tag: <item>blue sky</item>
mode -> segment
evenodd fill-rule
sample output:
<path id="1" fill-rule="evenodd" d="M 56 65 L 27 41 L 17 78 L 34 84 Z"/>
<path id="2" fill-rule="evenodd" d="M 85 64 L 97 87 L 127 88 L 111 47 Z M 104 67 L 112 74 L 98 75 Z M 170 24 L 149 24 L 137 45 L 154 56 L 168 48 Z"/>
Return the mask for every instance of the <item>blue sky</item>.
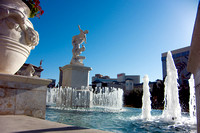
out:
<path id="1" fill-rule="evenodd" d="M 162 74 L 161 53 L 180 48 L 185 47 L 190 45 L 198 3 L 198 0 L 60 0 L 56 2 L 53 0 L 41 0 L 41 5 L 45 13 L 39 18 L 31 18 L 34 28 L 39 32 L 40 38 L 39 44 L 31 53 L 26 62 L 39 66 L 40 59 L 44 59 L 42 66 L 44 70 L 42 73 L 42 78 L 49 78 L 59 80 L 59 67 L 69 64 L 72 57 L 72 46 L 71 41 L 73 36 L 79 34 L 78 25 L 79 24 L 83 30 L 89 30 L 89 34 L 87 34 L 87 44 L 85 45 L 86 49 L 81 55 L 87 57 L 84 61 L 85 66 L 89 66 L 93 69 L 90 73 L 90 78 L 96 74 L 108 75 L 112 78 L 116 78 L 118 73 L 125 73 L 129 75 L 140 75 L 142 80 L 144 75 L 148 74 L 150 81 L 154 81 L 157 79 L 162 79 Z"/>

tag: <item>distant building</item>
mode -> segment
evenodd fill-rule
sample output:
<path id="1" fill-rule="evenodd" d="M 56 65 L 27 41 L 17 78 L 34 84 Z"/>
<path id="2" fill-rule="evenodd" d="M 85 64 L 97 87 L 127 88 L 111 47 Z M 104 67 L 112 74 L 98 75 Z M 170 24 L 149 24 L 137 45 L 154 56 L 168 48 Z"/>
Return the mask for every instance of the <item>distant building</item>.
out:
<path id="1" fill-rule="evenodd" d="M 30 64 L 24 63 L 22 67 L 14 74 L 17 75 L 23 75 L 24 71 L 26 70 L 29 65 L 32 65 L 35 71 L 33 74 L 34 77 L 39 77 L 40 79 L 41 75 L 41 72 L 44 70 L 41 66 L 41 65 L 38 67 L 34 65 Z"/>
<path id="2" fill-rule="evenodd" d="M 187 71 L 187 66 L 189 54 L 190 48 L 190 46 L 189 46 L 187 47 L 186 47 L 178 49 L 171 51 L 173 59 L 175 63 L 176 68 L 178 72 L 178 83 L 181 85 L 188 85 L 188 80 L 190 77 L 191 73 Z M 167 74 L 166 69 L 166 60 L 167 52 L 163 53 L 162 54 L 161 60 L 162 60 L 163 79 L 165 78 Z"/>
<path id="3" fill-rule="evenodd" d="M 53 81 L 46 87 L 50 88 L 54 88 L 56 84 L 56 79 L 49 79 Z"/>
<path id="4" fill-rule="evenodd" d="M 138 75 L 125 75 L 125 73 L 119 73 L 121 74 L 117 74 L 117 78 L 111 78 L 108 76 L 104 76 L 100 74 L 94 74 L 96 75 L 92 77 L 92 85 L 93 89 L 95 87 L 111 87 L 120 88 L 126 91 L 126 90 L 128 91 L 133 90 L 134 86 L 134 84 L 136 84 L 140 83 L 140 76 Z"/>
<path id="5" fill-rule="evenodd" d="M 134 84 L 134 91 L 139 91 L 139 92 L 143 91 L 143 83 L 137 83 L 139 84 Z M 153 85 L 157 82 L 149 82 L 148 84 L 150 89 L 150 93 L 152 91 L 153 87 Z"/>

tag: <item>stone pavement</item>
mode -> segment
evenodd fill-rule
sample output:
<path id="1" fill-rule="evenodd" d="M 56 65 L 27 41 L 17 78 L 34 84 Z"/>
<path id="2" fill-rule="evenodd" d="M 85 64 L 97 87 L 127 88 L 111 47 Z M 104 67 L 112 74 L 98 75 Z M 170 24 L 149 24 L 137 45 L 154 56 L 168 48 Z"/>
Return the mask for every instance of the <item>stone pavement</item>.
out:
<path id="1" fill-rule="evenodd" d="M 66 133 L 64 132 L 71 133 L 110 133 L 110 132 L 93 129 L 84 128 L 75 126 L 67 125 L 59 123 L 49 121 L 32 117 L 27 116 L 23 115 L 0 115 L 0 133 Z"/>

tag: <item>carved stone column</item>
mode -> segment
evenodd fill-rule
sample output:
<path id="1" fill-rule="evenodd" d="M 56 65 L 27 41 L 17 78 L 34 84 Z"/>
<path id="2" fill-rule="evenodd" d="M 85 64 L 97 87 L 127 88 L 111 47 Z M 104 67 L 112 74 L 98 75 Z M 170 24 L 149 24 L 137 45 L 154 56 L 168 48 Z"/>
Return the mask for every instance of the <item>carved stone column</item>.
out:
<path id="1" fill-rule="evenodd" d="M 30 11 L 27 5 L 21 0 L 0 0 L 0 52 L 0 73 L 9 74 L 15 74 L 21 67 L 25 62 L 30 53 L 30 50 L 34 48 L 38 43 L 39 41 L 39 37 L 38 33 L 34 29 L 32 24 L 28 19 L 30 12 Z"/>

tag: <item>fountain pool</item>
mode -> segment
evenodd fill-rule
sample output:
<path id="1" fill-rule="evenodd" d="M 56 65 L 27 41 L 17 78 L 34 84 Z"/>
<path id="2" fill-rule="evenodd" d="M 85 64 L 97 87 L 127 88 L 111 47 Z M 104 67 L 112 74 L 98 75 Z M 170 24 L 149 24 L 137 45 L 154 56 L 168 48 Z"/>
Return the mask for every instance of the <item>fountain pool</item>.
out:
<path id="1" fill-rule="evenodd" d="M 62 110 L 59 108 L 54 107 L 50 108 L 47 108 L 46 115 L 46 119 L 52 121 L 58 122 L 70 125 L 74 125 L 77 126 L 90 128 L 97 129 L 119 133 L 127 133 L 148 132 L 182 132 L 196 132 L 196 124 L 194 124 L 195 119 L 191 119 L 189 116 L 189 113 L 182 113 L 181 119 L 180 119 L 176 121 L 167 121 L 162 115 L 162 111 L 160 110 L 152 110 L 151 113 L 152 116 L 151 119 L 147 120 L 142 119 L 142 109 L 132 108 L 126 108 L 124 107 L 120 110 L 115 110 L 107 108 L 98 108 L 76 109 L 62 109 Z"/>
<path id="2" fill-rule="evenodd" d="M 181 112 L 181 107 L 180 107 L 178 90 L 177 75 L 177 71 L 175 67 L 174 62 L 172 58 L 171 52 L 168 52 L 167 57 L 167 76 L 165 82 L 165 106 L 164 110 L 151 110 L 151 105 L 149 88 L 148 84 L 149 80 L 147 74 L 144 78 L 143 89 L 143 105 L 142 109 L 128 108 L 122 107 L 123 96 L 123 92 L 121 89 L 111 88 L 103 88 L 99 90 L 96 88 L 93 92 L 89 89 L 84 87 L 80 90 L 69 88 L 60 88 L 50 89 L 47 95 L 47 102 L 50 106 L 46 112 L 46 119 L 52 121 L 58 122 L 70 125 L 96 129 L 121 133 L 148 132 L 191 132 L 196 132 L 196 118 L 195 114 L 196 110 L 195 106 L 194 87 L 194 81 L 191 76 L 190 85 L 190 114 Z"/>

